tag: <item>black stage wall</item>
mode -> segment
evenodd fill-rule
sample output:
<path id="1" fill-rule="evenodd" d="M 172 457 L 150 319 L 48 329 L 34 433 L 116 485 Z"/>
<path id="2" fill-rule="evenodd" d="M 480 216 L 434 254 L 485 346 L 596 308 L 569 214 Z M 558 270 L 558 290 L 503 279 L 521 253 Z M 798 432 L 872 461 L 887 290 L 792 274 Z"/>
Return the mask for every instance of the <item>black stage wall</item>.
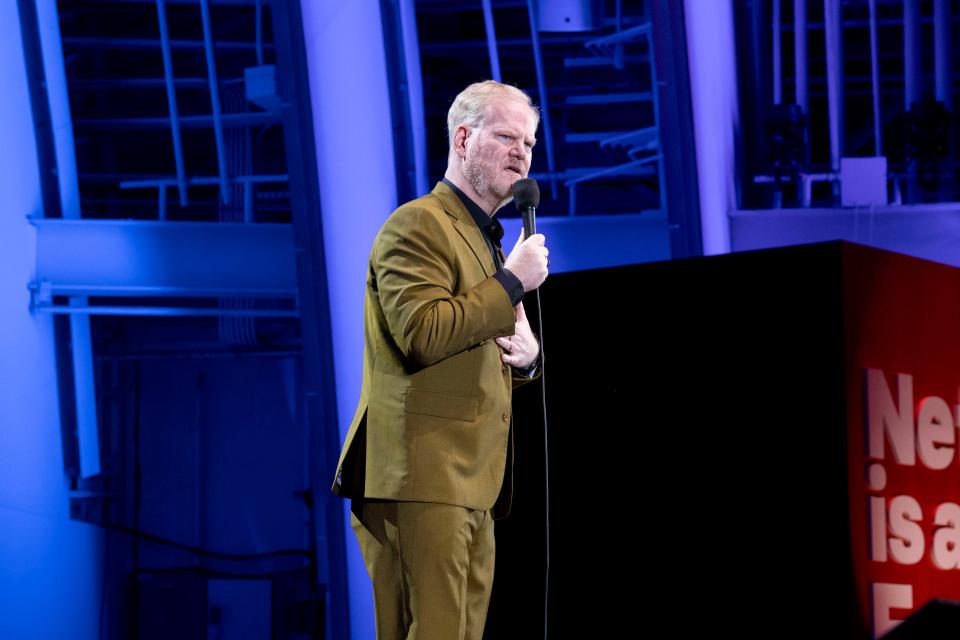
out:
<path id="1" fill-rule="evenodd" d="M 545 372 L 549 418 L 551 555 L 549 620 L 552 638 L 661 637 L 664 623 L 679 637 L 733 633 L 740 637 L 824 637 L 865 638 L 868 634 L 851 567 L 848 515 L 842 264 L 852 245 L 832 243 L 551 276 L 541 289 L 546 357 Z M 497 573 L 486 638 L 542 638 L 544 482 L 543 435 L 538 382 L 515 392 L 516 492 L 512 516 L 497 524 Z"/>

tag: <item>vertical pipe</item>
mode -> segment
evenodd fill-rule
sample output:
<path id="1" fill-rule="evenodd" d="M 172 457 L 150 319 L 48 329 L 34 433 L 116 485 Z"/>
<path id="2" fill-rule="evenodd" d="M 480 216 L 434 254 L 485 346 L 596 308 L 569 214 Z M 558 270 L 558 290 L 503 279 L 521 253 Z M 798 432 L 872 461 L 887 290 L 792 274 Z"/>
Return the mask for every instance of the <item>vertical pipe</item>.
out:
<path id="1" fill-rule="evenodd" d="M 781 0 L 772 0 L 772 17 L 771 22 L 772 42 L 773 101 L 776 106 L 782 103 L 782 40 L 781 17 Z"/>
<path id="2" fill-rule="evenodd" d="M 795 101 L 802 109 L 804 114 L 809 116 L 808 92 L 807 45 L 807 15 L 806 0 L 794 0 L 794 30 L 795 86 Z"/>
<path id="3" fill-rule="evenodd" d="M 869 20 L 871 63 L 871 86 L 872 90 L 875 149 L 875 156 L 883 156 L 882 123 L 880 107 L 880 86 L 879 63 L 878 32 L 876 0 L 869 0 Z"/>
<path id="4" fill-rule="evenodd" d="M 206 395 L 204 387 L 204 374 L 198 371 L 194 377 L 194 434 L 193 466 L 194 480 L 194 522 L 193 543 L 202 549 L 206 542 L 204 532 L 206 482 L 205 471 L 206 467 L 204 463 L 206 456 L 205 437 L 206 433 L 204 415 L 204 410 Z M 203 566 L 203 562 L 199 555 L 194 555 L 194 566 Z M 219 324 L 223 324 L 223 318 L 219 318 Z"/>
<path id="5" fill-rule="evenodd" d="M 625 55 L 624 45 L 622 42 L 618 42 L 615 46 L 614 51 L 614 64 L 617 69 L 624 69 Z M 622 0 L 616 0 L 615 9 L 616 32 L 619 33 L 622 29 Z"/>
<path id="6" fill-rule="evenodd" d="M 491 68 L 491 75 L 493 80 L 501 81 L 501 76 L 494 23 L 491 0 L 482 0 L 486 37 Z"/>
<path id="7" fill-rule="evenodd" d="M 338 414 L 339 439 L 342 443 L 359 398 L 363 356 L 363 303 L 367 256 L 378 229 L 397 204 L 393 133 L 380 0 L 300 0 L 309 85 L 311 109 L 322 220 L 322 237 L 332 345 L 337 347 L 331 355 L 336 383 L 336 410 Z M 350 637 L 355 638 L 374 638 L 374 608 L 369 578 L 349 523 L 349 506 L 344 502 L 342 528 L 349 542 L 346 546 Z M 307 389 L 309 396 L 321 398 L 319 389 Z M 319 406 L 307 405 L 309 410 L 321 415 Z M 330 617 L 344 615 L 341 611 L 330 611 Z M 348 638 L 345 632 L 329 637 Z M 291 169 L 291 188 L 295 174 Z"/>
<path id="8" fill-rule="evenodd" d="M 952 112 L 952 96 L 951 77 L 952 73 L 951 62 L 951 5 L 950 0 L 934 0 L 934 32 L 935 66 L 936 99 L 944 104 L 948 112 Z"/>
<path id="9" fill-rule="evenodd" d="M 921 98 L 921 78 L 920 69 L 921 59 L 919 31 L 920 27 L 920 15 L 919 0 L 903 0 L 903 31 L 904 53 L 904 111 L 910 114 L 913 104 Z M 912 204 L 918 202 L 922 199 L 922 191 L 919 181 L 919 161 L 915 158 L 909 158 L 907 165 L 906 185 L 905 194 L 907 203 Z"/>
<path id="10" fill-rule="evenodd" d="M 947 113 L 952 116 L 953 93 L 952 86 L 952 41 L 951 33 L 952 27 L 951 0 L 934 0 L 933 13 L 934 19 L 935 92 L 936 100 L 942 103 Z M 943 163 L 939 163 L 938 196 L 939 201 L 954 201 L 953 191 L 954 171 Z M 949 158 L 956 158 L 955 134 L 951 123 L 947 144 L 947 154 Z M 951 116 L 951 121 L 955 121 Z"/>
<path id="11" fill-rule="evenodd" d="M 175 89 L 170 42 L 165 9 L 165 0 L 157 0 L 157 6 L 160 34 L 161 50 L 162 54 L 170 120 L 178 187 L 181 207 L 186 207 L 188 203 L 184 162 Z"/>
<path id="12" fill-rule="evenodd" d="M 531 37 L 537 80 L 539 98 L 548 166 L 548 170 L 551 175 L 551 195 L 555 198 L 557 194 L 558 185 L 555 168 L 552 131 L 546 83 L 539 37 L 534 0 L 527 0 L 528 13 L 531 32 Z"/>
<path id="13" fill-rule="evenodd" d="M 255 5 L 256 50 L 257 64 L 261 66 L 264 64 L 263 59 L 262 17 L 262 0 L 256 0 Z"/>
<path id="14" fill-rule="evenodd" d="M 211 99 L 211 104 L 218 164 L 221 200 L 225 205 L 230 203 L 231 190 L 228 182 L 226 164 L 226 155 L 223 130 L 222 114 L 214 55 L 214 47 L 209 9 L 209 0 L 200 0 L 204 45 Z"/>
<path id="15" fill-rule="evenodd" d="M 903 18 L 904 30 L 903 34 L 904 48 L 905 110 L 910 111 L 913 103 L 921 98 L 920 75 L 919 0 L 903 0 Z"/>
<path id="16" fill-rule="evenodd" d="M 158 219 L 161 221 L 165 221 L 167 212 L 167 185 L 161 182 L 158 188 Z"/>
<path id="17" fill-rule="evenodd" d="M 842 0 L 824 0 L 826 43 L 827 91 L 831 160 L 831 171 L 838 172 L 843 152 L 844 126 L 843 91 L 842 11 Z"/>
<path id="18" fill-rule="evenodd" d="M 24 285 L 36 276 L 37 233 L 28 218 L 80 211 L 73 137 L 56 1 L 50 0 L 0 1 L 0 87 L 4 87 L 0 121 L 0 190 L 3 194 L 3 213 L 0 217 L 0 317 L 4 318 L 0 365 L 0 504 L 0 591 L 3 595 L 1 630 L 4 637 L 55 637 L 60 634 L 83 639 L 120 632 L 109 621 L 116 615 L 104 555 L 106 532 L 71 519 L 67 508 L 71 492 L 61 448 L 62 407 L 57 394 L 69 394 L 66 378 L 57 376 L 58 354 L 65 362 L 70 356 L 69 348 L 57 339 L 55 326 L 64 323 L 48 314 L 30 312 Z"/>
<path id="19" fill-rule="evenodd" d="M 52 135 L 59 196 L 59 209 L 64 219 L 82 220 L 72 124 L 56 2 L 35 2 L 36 35 L 39 39 L 42 74 Z M 97 390 L 90 323 L 89 317 L 73 314 L 69 318 L 76 419 L 76 430 L 79 453 L 80 475 L 85 478 L 101 473 L 100 448 L 100 424 L 96 401 Z M 87 296 L 70 296 L 69 305 L 81 307 L 88 305 Z"/>
<path id="20" fill-rule="evenodd" d="M 249 179 L 243 180 L 243 194 L 244 198 L 243 203 L 243 222 L 249 224 L 253 222 L 253 181 Z"/>
<path id="21" fill-rule="evenodd" d="M 688 57 L 690 87 L 697 170 L 697 183 L 700 205 L 701 230 L 704 256 L 730 252 L 729 212 L 736 208 L 736 144 L 735 133 L 739 127 L 736 72 L 737 68 L 733 0 L 685 0 L 683 5 Z"/>
<path id="22" fill-rule="evenodd" d="M 649 65 L 651 76 L 651 92 L 653 99 L 654 126 L 656 127 L 659 149 L 658 147 L 657 165 L 660 211 L 666 213 L 667 209 L 666 202 L 667 188 L 665 174 L 665 160 L 660 125 L 660 91 L 658 81 L 655 53 L 656 49 L 652 29 L 645 31 L 649 50 Z"/>
<path id="23" fill-rule="evenodd" d="M 415 0 L 400 0 L 400 15 L 405 63 L 408 102 L 414 154 L 416 192 L 425 194 L 428 189 L 426 135 L 422 82 L 422 77 L 416 17 Z"/>

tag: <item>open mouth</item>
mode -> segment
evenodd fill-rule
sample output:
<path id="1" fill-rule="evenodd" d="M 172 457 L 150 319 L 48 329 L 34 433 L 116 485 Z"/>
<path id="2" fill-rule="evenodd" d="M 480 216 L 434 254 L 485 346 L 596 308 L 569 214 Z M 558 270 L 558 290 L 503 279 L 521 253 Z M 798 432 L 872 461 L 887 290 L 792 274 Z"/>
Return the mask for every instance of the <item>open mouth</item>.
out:
<path id="1" fill-rule="evenodd" d="M 512 167 L 507 167 L 507 170 L 516 173 L 517 175 L 522 177 L 522 172 L 519 168 L 510 166 Z"/>

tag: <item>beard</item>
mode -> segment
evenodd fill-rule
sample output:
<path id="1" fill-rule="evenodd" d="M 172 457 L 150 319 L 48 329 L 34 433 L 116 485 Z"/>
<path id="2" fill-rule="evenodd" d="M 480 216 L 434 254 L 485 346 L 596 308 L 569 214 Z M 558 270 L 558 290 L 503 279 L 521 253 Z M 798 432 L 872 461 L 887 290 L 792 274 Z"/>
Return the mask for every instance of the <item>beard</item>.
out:
<path id="1" fill-rule="evenodd" d="M 476 193 L 482 197 L 493 196 L 501 207 L 512 197 L 512 185 L 499 185 L 494 178 L 496 169 L 472 156 L 465 161 L 464 174 L 473 187 Z"/>

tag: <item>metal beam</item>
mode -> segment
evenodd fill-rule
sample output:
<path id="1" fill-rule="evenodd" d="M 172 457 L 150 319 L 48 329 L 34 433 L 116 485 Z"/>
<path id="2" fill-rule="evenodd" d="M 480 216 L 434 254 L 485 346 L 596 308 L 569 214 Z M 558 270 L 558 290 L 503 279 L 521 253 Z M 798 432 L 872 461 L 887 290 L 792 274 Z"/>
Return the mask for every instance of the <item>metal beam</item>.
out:
<path id="1" fill-rule="evenodd" d="M 782 77 L 783 73 L 782 66 L 782 35 L 781 12 L 781 0 L 773 0 L 771 27 L 772 31 L 773 69 L 773 101 L 776 106 L 782 103 Z"/>
<path id="2" fill-rule="evenodd" d="M 160 44 L 160 40 L 148 38 L 114 38 L 71 36 L 63 37 L 63 44 L 71 49 L 83 48 L 88 49 L 144 49 L 155 50 Z M 238 41 L 219 41 L 216 46 L 222 50 L 243 51 L 256 50 L 256 42 Z M 202 40 L 170 39 L 168 42 L 171 49 L 181 50 L 186 49 L 201 49 L 205 46 Z M 268 43 L 262 46 L 267 50 L 273 50 L 274 46 Z M 170 0 L 165 0 L 165 4 L 176 4 Z M 190 0 L 190 4 L 196 4 L 196 0 Z"/>
<path id="3" fill-rule="evenodd" d="M 531 42 L 534 58 L 537 81 L 541 115 L 548 168 L 550 174 L 556 173 L 553 143 L 553 138 L 546 80 L 535 7 L 532 0 L 528 0 L 527 5 L 531 36 Z M 558 186 L 556 180 L 551 180 L 551 195 L 556 199 Z"/>
<path id="4" fill-rule="evenodd" d="M 500 82 L 502 80 L 500 68 L 492 5 L 490 0 L 482 0 L 486 39 L 491 69 L 491 78 L 496 81 Z"/>
<path id="5" fill-rule="evenodd" d="M 921 99 L 922 95 L 921 55 L 920 42 L 920 13 L 919 0 L 903 0 L 903 39 L 904 47 L 903 51 L 904 79 L 904 109 L 909 112 L 914 102 Z"/>
<path id="6" fill-rule="evenodd" d="M 403 46 L 404 66 L 407 85 L 407 97 L 413 149 L 415 181 L 414 182 L 416 194 L 422 194 L 429 191 L 426 142 L 425 108 L 423 94 L 423 78 L 420 57 L 420 44 L 417 29 L 417 4 L 415 0 L 399 0 L 399 13 Z"/>
<path id="7" fill-rule="evenodd" d="M 276 317 L 297 318 L 301 315 L 297 309 L 248 309 L 242 308 L 234 309 L 218 307 L 193 307 L 125 305 L 66 305 L 49 302 L 39 302 L 33 306 L 33 311 L 78 317 L 94 315 L 169 317 L 187 317 L 278 318 Z M 93 358 L 88 352 L 84 357 Z"/>
<path id="8" fill-rule="evenodd" d="M 184 158 L 176 93 L 169 35 L 164 0 L 156 0 L 160 32 L 160 40 L 167 94 L 169 115 L 169 123 L 171 130 L 172 140 L 180 201 L 180 206 L 185 208 L 188 204 Z"/>
<path id="9" fill-rule="evenodd" d="M 118 221 L 44 219 L 31 221 L 37 230 L 37 260 L 36 279 L 32 286 L 41 298 L 59 295 L 124 297 L 139 296 L 159 297 L 242 296 L 295 299 L 297 286 L 292 228 L 286 224 L 180 223 L 124 220 Z"/>
<path id="10" fill-rule="evenodd" d="M 809 84 L 807 62 L 807 17 L 806 0 L 794 0 L 794 54 L 795 76 L 795 103 L 801 106 L 805 117 L 809 118 L 808 90 Z"/>
<path id="11" fill-rule="evenodd" d="M 826 34 L 826 52 L 828 117 L 830 136 L 831 170 L 835 172 L 839 171 L 840 159 L 843 155 L 845 131 L 844 123 L 843 68 L 843 44 L 842 0 L 824 0 L 824 7 Z M 834 196 L 838 196 L 836 188 Z"/>
<path id="12" fill-rule="evenodd" d="M 934 0 L 934 40 L 935 62 L 935 91 L 937 100 L 944 103 L 947 111 L 952 111 L 953 95 L 951 80 L 952 72 L 951 68 L 952 64 L 951 58 L 952 44 L 951 27 L 952 29 L 951 8 L 950 0 Z"/>
<path id="13" fill-rule="evenodd" d="M 109 129 L 131 129 L 135 130 L 164 128 L 170 124 L 170 120 L 166 118 L 154 117 L 142 118 L 82 118 L 77 120 L 78 125 L 86 129 L 90 128 Z M 225 127 L 238 127 L 255 126 L 280 123 L 282 119 L 278 115 L 267 112 L 225 113 L 221 117 L 221 125 Z M 181 128 L 203 128 L 213 126 L 214 122 L 212 115 L 198 115 L 194 116 L 180 116 L 178 121 Z"/>
<path id="14" fill-rule="evenodd" d="M 222 111 L 219 94 L 219 86 L 216 69 L 215 54 L 209 5 L 209 0 L 200 0 L 201 13 L 205 55 L 208 77 L 218 166 L 221 200 L 224 204 L 230 204 L 230 188 L 228 182 L 226 163 L 226 152 L 223 132 Z"/>
<path id="15" fill-rule="evenodd" d="M 869 0 L 870 37 L 871 65 L 871 81 L 874 131 L 874 142 L 875 156 L 883 156 L 882 122 L 881 113 L 879 58 L 880 54 L 879 50 L 876 0 Z"/>

